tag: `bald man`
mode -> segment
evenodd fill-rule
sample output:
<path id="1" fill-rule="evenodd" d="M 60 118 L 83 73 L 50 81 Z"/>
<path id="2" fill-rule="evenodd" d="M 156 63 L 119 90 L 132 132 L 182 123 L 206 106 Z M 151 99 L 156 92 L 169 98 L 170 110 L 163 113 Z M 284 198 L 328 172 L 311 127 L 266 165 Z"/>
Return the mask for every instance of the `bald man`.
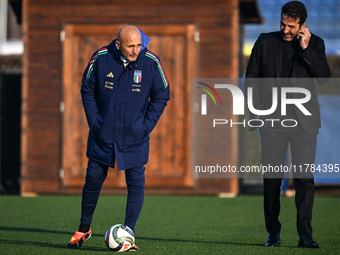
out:
<path id="1" fill-rule="evenodd" d="M 128 193 L 127 197 L 126 212 L 124 228 L 134 236 L 135 227 L 141 211 L 144 199 L 145 177 L 145 165 L 148 161 L 149 149 L 149 135 L 156 125 L 170 97 L 169 90 L 169 83 L 159 58 L 146 48 L 149 38 L 135 26 L 128 25 L 120 28 L 117 39 L 113 40 L 109 45 L 101 48 L 93 54 L 83 74 L 81 89 L 82 102 L 89 128 L 87 151 L 88 163 L 85 183 L 82 194 L 80 226 L 68 243 L 68 248 L 80 248 L 84 242 L 90 237 L 92 232 L 90 227 L 103 182 L 105 181 L 109 167 L 114 167 L 116 161 L 118 170 L 124 170 Z M 123 249 L 133 251 L 140 249 L 134 244 Z M 112 206 L 112 210 L 118 209 Z M 115 219 L 110 220 L 114 223 Z"/>

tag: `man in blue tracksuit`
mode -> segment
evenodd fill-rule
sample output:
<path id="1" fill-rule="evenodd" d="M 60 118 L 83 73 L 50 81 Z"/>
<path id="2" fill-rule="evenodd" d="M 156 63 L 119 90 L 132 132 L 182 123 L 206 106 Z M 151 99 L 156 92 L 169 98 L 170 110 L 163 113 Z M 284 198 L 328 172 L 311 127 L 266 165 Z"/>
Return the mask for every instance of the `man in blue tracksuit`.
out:
<path id="1" fill-rule="evenodd" d="M 90 130 L 89 131 L 87 150 L 88 164 L 85 184 L 83 189 L 82 198 L 81 223 L 78 230 L 68 243 L 68 248 L 80 248 L 83 242 L 91 236 L 91 230 L 90 226 L 102 185 L 107 175 L 108 167 L 113 167 L 116 159 L 118 170 L 125 170 L 126 183 L 128 191 L 125 224 L 133 231 L 142 208 L 144 197 L 145 178 L 144 171 L 144 165 L 148 162 L 149 146 L 149 135 L 157 123 L 169 99 L 169 82 L 158 57 L 146 48 L 149 38 L 135 26 L 128 25 L 120 28 L 117 39 L 94 53 L 85 70 L 82 80 L 81 93 L 83 105 Z M 139 250 L 135 244 L 131 249 Z"/>

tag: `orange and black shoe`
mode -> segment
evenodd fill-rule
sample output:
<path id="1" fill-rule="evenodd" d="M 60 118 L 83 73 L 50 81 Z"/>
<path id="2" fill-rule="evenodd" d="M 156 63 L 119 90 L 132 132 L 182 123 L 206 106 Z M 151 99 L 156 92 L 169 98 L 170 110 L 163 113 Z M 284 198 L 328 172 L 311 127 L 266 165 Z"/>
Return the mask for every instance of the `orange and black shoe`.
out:
<path id="1" fill-rule="evenodd" d="M 135 244 L 132 246 L 131 247 L 128 251 L 132 252 L 137 251 L 139 251 L 139 247 Z"/>
<path id="2" fill-rule="evenodd" d="M 75 233 L 72 237 L 70 241 L 68 243 L 67 248 L 75 249 L 79 249 L 86 240 L 90 238 L 92 233 L 91 228 L 90 228 L 88 232 L 85 233 L 77 231 Z"/>

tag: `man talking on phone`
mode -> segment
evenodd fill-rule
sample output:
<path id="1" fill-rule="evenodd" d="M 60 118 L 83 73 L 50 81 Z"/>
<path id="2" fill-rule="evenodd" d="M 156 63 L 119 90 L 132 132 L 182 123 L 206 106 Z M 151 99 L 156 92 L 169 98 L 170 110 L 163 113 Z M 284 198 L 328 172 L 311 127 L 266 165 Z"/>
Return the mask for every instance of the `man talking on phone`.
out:
<path id="1" fill-rule="evenodd" d="M 290 144 L 292 155 L 292 165 L 299 168 L 314 164 L 316 147 L 316 137 L 321 126 L 319 105 L 313 80 L 315 79 L 330 77 L 330 69 L 326 58 L 324 41 L 319 37 L 311 33 L 306 24 L 307 12 L 303 3 L 299 1 L 291 1 L 282 6 L 281 12 L 280 31 L 276 32 L 261 34 L 254 45 L 249 61 L 246 73 L 246 86 L 252 89 L 253 104 L 256 109 L 269 109 L 272 104 L 272 92 L 275 87 L 279 92 L 284 87 L 298 87 L 310 92 L 310 99 L 302 105 L 310 114 L 306 115 L 295 104 L 277 104 L 278 108 L 266 118 L 279 120 L 286 119 L 296 120 L 296 124 L 293 128 L 280 125 L 280 121 L 273 123 L 267 122 L 259 129 L 262 153 L 262 166 L 279 166 L 285 165 L 285 159 L 288 145 Z M 313 239 L 311 226 L 315 187 L 313 173 L 302 169 L 303 172 L 308 172 L 303 176 L 298 176 L 294 174 L 295 202 L 297 213 L 297 229 L 299 236 L 298 247 L 311 248 L 319 248 L 319 243 Z M 265 246 L 276 247 L 280 245 L 281 224 L 279 220 L 280 206 L 280 189 L 283 173 L 278 173 L 270 176 L 264 173 L 264 211 L 266 228 L 268 236 Z M 257 78 L 274 78 L 269 86 L 263 82 L 259 82 Z M 254 119 L 263 117 L 250 113 L 250 118 Z M 300 80 L 302 81 L 293 84 L 293 80 Z M 281 106 L 286 108 L 283 114 Z M 310 79 L 295 79 L 297 78 L 312 78 Z"/>

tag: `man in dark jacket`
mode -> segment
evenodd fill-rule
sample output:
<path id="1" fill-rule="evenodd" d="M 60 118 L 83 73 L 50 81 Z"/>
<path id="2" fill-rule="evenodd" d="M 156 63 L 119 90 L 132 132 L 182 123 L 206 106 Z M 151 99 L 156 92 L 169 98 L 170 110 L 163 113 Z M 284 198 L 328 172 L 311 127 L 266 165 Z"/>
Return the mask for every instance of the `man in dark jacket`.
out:
<path id="1" fill-rule="evenodd" d="M 133 233 L 137 221 L 143 205 L 145 181 L 144 166 L 148 161 L 149 147 L 149 135 L 157 123 L 169 99 L 169 82 L 158 57 L 146 48 L 149 41 L 148 37 L 135 26 L 128 25 L 120 28 L 117 39 L 113 40 L 109 45 L 100 49 L 94 53 L 84 73 L 82 80 L 81 92 L 83 105 L 90 130 L 89 131 L 87 150 L 88 164 L 85 184 L 83 189 L 80 225 L 78 230 L 68 243 L 68 248 L 80 248 L 83 242 L 91 236 L 91 230 L 90 226 L 102 185 L 107 176 L 108 168 L 114 166 L 116 160 L 118 170 L 125 170 L 126 183 L 128 191 L 125 224 L 127 229 Z M 131 249 L 139 250 L 135 244 Z"/>
<path id="2" fill-rule="evenodd" d="M 263 126 L 259 128 L 262 148 L 262 165 L 275 167 L 285 165 L 285 160 L 288 144 L 291 146 L 292 162 L 295 169 L 306 174 L 293 177 L 296 192 L 295 201 L 297 212 L 297 229 L 300 237 L 298 247 L 319 248 L 318 243 L 313 239 L 311 225 L 315 186 L 313 174 L 305 167 L 314 164 L 316 147 L 316 136 L 321 125 L 319 107 L 314 84 L 314 79 L 331 76 L 325 53 L 325 48 L 323 40 L 310 32 L 306 25 L 307 12 L 304 4 L 298 1 L 291 1 L 282 6 L 280 31 L 260 35 L 253 48 L 246 72 L 246 86 L 252 89 L 253 97 L 253 102 L 255 109 L 269 109 L 272 104 L 272 92 L 274 88 L 279 90 L 285 87 L 297 87 L 301 91 L 307 91 L 311 98 L 299 108 L 291 104 L 287 105 L 285 114 L 281 108 L 282 104 L 278 103 L 278 109 L 269 116 L 260 116 L 250 113 L 250 117 L 262 121 L 264 117 L 279 120 L 288 119 L 296 121 L 297 125 L 292 127 L 281 126 L 277 120 L 274 125 L 270 122 L 266 122 Z M 265 246 L 280 246 L 280 237 L 281 225 L 278 218 L 280 211 L 280 186 L 284 172 L 274 175 L 264 174 L 264 204 L 265 220 L 268 236 Z M 297 97 L 294 93 L 289 100 L 300 100 L 301 94 Z M 258 78 L 276 78 L 274 79 L 260 79 Z"/>

